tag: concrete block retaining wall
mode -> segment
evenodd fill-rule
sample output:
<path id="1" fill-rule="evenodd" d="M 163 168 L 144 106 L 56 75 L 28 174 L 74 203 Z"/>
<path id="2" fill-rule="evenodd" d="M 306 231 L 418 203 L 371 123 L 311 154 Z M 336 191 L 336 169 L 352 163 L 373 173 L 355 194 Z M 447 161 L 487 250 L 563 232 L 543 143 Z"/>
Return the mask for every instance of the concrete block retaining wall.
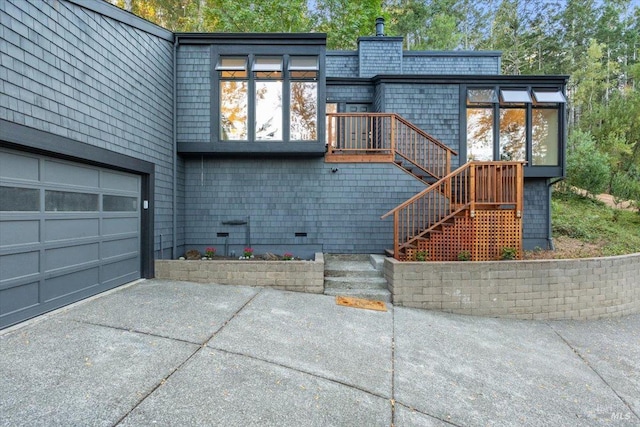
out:
<path id="1" fill-rule="evenodd" d="M 250 260 L 240 261 L 224 261 L 202 260 L 195 261 L 179 260 L 156 260 L 156 278 L 163 279 L 189 281 L 203 283 L 213 283 L 233 285 L 264 286 L 282 290 L 312 293 L 322 293 L 324 289 L 324 259 L 322 253 L 316 253 L 314 261 L 254 261 Z"/>
<path id="2" fill-rule="evenodd" d="M 492 262 L 399 262 L 390 258 L 385 259 L 384 270 L 393 298 L 394 305 L 443 311 L 460 314 L 525 319 L 591 319 L 608 318 L 640 313 L 640 253 L 622 256 L 571 260 L 506 261 Z"/>

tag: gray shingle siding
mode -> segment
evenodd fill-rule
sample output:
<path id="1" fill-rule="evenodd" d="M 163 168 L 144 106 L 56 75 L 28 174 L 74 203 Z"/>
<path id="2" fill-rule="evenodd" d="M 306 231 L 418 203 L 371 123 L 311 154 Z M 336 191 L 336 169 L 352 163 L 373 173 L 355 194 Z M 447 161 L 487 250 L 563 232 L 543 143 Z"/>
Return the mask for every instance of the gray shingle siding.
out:
<path id="1" fill-rule="evenodd" d="M 230 232 L 229 243 L 239 250 L 246 242 L 246 229 L 244 225 L 222 225 L 225 221 L 244 220 L 250 216 L 251 244 L 259 250 L 290 251 L 297 255 L 309 256 L 315 251 L 346 253 L 380 253 L 394 242 L 391 219 L 379 220 L 380 216 L 423 189 L 425 186 L 392 164 L 327 164 L 322 159 L 294 160 L 261 159 L 241 160 L 187 159 L 185 163 L 186 173 L 185 223 L 189 225 L 186 231 L 187 246 L 200 248 L 214 244 L 219 250 L 224 244 L 224 238 L 216 235 L 221 232 Z M 295 237 L 298 232 L 306 232 L 308 237 Z"/>
<path id="2" fill-rule="evenodd" d="M 523 244 L 526 250 L 532 250 L 537 246 L 546 250 L 548 242 L 548 224 L 550 212 L 549 199 L 549 188 L 545 179 L 525 179 L 524 196 L 523 229 Z"/>
<path id="3" fill-rule="evenodd" d="M 374 96 L 374 85 L 327 85 L 327 102 L 354 103 L 372 103 Z"/>
<path id="4" fill-rule="evenodd" d="M 211 63 L 210 47 L 206 45 L 182 45 L 178 47 L 177 58 L 177 136 L 179 141 L 198 142 L 210 142 L 210 133 Z"/>
<path id="5" fill-rule="evenodd" d="M 377 75 L 390 74 L 403 74 L 402 65 L 402 38 L 396 37 L 366 37 L 360 38 L 358 43 L 359 63 L 359 73 L 358 77 L 372 77 Z"/>
<path id="6" fill-rule="evenodd" d="M 172 46 L 170 42 L 69 2 L 27 2 L 23 0 L 3 0 L 0 4 L 0 51 L 1 59 L 0 84 L 3 95 L 0 99 L 0 118 L 140 159 L 156 164 L 155 200 L 156 206 L 155 218 L 156 250 L 159 249 L 158 235 L 163 234 L 165 241 L 170 240 L 172 229 L 172 125 Z"/>
<path id="7" fill-rule="evenodd" d="M 413 84 L 384 84 L 384 103 L 385 111 L 397 113 L 454 150 L 458 151 L 459 139 L 459 119 L 460 114 L 459 101 L 459 85 Z M 452 168 L 458 168 L 459 160 L 455 155 L 452 159 Z"/>
<path id="8" fill-rule="evenodd" d="M 492 56 L 464 56 L 464 52 L 456 52 L 450 55 L 443 53 L 419 53 L 405 52 L 402 63 L 402 68 L 403 74 L 439 75 L 444 74 L 473 75 L 493 75 L 500 74 L 500 58 L 499 54 Z"/>
<path id="9" fill-rule="evenodd" d="M 359 68 L 358 57 L 357 52 L 341 52 L 335 51 L 333 52 L 329 51 L 326 55 L 326 75 L 329 77 L 357 77 Z"/>

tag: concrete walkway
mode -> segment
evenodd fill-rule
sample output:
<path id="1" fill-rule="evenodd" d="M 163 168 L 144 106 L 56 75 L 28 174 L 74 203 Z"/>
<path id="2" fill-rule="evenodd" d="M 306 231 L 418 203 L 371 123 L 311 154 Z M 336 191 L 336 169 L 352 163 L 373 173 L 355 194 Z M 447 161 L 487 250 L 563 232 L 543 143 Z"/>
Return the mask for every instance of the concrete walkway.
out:
<path id="1" fill-rule="evenodd" d="M 336 306 L 333 297 L 251 288 L 152 280 L 140 282 L 0 333 L 0 426 L 147 426 L 151 425 L 202 426 L 494 426 L 640 426 L 640 315 L 613 321 L 577 322 L 544 322 L 486 319 L 391 307 L 387 313 Z"/>

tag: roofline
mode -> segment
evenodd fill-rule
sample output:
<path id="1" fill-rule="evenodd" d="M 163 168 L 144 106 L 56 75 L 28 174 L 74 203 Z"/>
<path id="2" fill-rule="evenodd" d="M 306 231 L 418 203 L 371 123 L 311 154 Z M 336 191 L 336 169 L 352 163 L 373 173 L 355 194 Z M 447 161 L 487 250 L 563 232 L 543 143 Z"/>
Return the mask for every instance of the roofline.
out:
<path id="1" fill-rule="evenodd" d="M 170 42 L 174 42 L 174 33 L 149 21 L 134 14 L 109 3 L 103 0 L 65 0 L 68 2 L 85 9 L 89 10 L 150 34 Z"/>
<path id="2" fill-rule="evenodd" d="M 298 44 L 307 45 L 326 45 L 326 41 L 327 37 L 326 33 L 219 33 L 221 32 L 212 33 L 178 32 L 173 34 L 181 43 L 194 44 L 210 44 L 214 42 L 220 44 L 263 44 L 294 45 Z"/>
<path id="3" fill-rule="evenodd" d="M 465 84 L 489 84 L 493 83 L 500 84 L 507 82 L 520 83 L 555 83 L 566 84 L 571 76 L 568 75 L 378 75 L 371 78 L 372 83 L 438 83 L 442 84 L 446 83 Z"/>
<path id="4" fill-rule="evenodd" d="M 418 51 L 408 50 L 403 51 L 403 56 L 418 56 L 441 57 L 502 57 L 502 51 L 472 51 L 468 50 L 448 51 L 438 51 L 430 50 L 424 51 L 422 50 Z"/>

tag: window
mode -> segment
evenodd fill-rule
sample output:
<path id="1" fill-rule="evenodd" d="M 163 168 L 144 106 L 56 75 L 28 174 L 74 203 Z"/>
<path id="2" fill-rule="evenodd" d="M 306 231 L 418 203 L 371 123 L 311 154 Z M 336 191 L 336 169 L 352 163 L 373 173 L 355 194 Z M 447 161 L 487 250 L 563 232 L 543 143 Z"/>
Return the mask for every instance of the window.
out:
<path id="1" fill-rule="evenodd" d="M 290 58 L 289 66 L 290 78 L 290 140 L 309 141 L 317 140 L 317 125 L 318 87 L 317 82 L 319 66 L 317 57 L 302 56 L 298 57 L 295 56 Z"/>
<path id="2" fill-rule="evenodd" d="M 466 113 L 467 161 L 477 160 L 482 161 L 498 160 L 507 161 L 528 161 L 530 166 L 560 166 L 560 157 L 561 129 L 560 122 L 561 104 L 567 102 L 561 90 L 552 88 L 510 88 L 489 87 L 485 88 L 469 88 L 467 92 Z"/>
<path id="3" fill-rule="evenodd" d="M 493 160 L 494 118 L 494 111 L 493 106 L 497 99 L 495 89 L 482 88 L 480 89 L 469 89 L 467 96 L 467 157 L 468 161 L 476 160 L 481 161 L 488 161 Z"/>
<path id="4" fill-rule="evenodd" d="M 221 57 L 216 68 L 219 72 L 220 76 L 220 140 L 247 140 L 248 134 L 248 88 L 247 57 Z"/>
<path id="5" fill-rule="evenodd" d="M 0 210 L 5 212 L 10 211 L 40 211 L 40 193 L 38 189 L 3 186 L 0 186 Z"/>
<path id="6" fill-rule="evenodd" d="M 50 212 L 64 211 L 66 212 L 77 211 L 75 212 L 84 211 L 84 212 L 91 211 L 98 212 L 98 195 L 96 194 L 46 190 L 45 193 L 45 211 Z"/>
<path id="7" fill-rule="evenodd" d="M 282 98 L 283 94 L 282 67 L 282 57 L 256 57 L 252 68 L 255 78 L 255 140 L 272 140 L 283 141 L 283 136 L 282 132 L 283 128 Z"/>
<path id="8" fill-rule="evenodd" d="M 259 55 L 247 55 L 245 56 L 220 56 L 216 66 L 219 82 L 219 141 L 255 141 L 259 142 L 318 141 L 318 86 L 319 56 Z"/>
<path id="9" fill-rule="evenodd" d="M 137 212 L 138 200 L 136 197 L 108 195 L 103 195 L 103 211 L 108 212 Z"/>

